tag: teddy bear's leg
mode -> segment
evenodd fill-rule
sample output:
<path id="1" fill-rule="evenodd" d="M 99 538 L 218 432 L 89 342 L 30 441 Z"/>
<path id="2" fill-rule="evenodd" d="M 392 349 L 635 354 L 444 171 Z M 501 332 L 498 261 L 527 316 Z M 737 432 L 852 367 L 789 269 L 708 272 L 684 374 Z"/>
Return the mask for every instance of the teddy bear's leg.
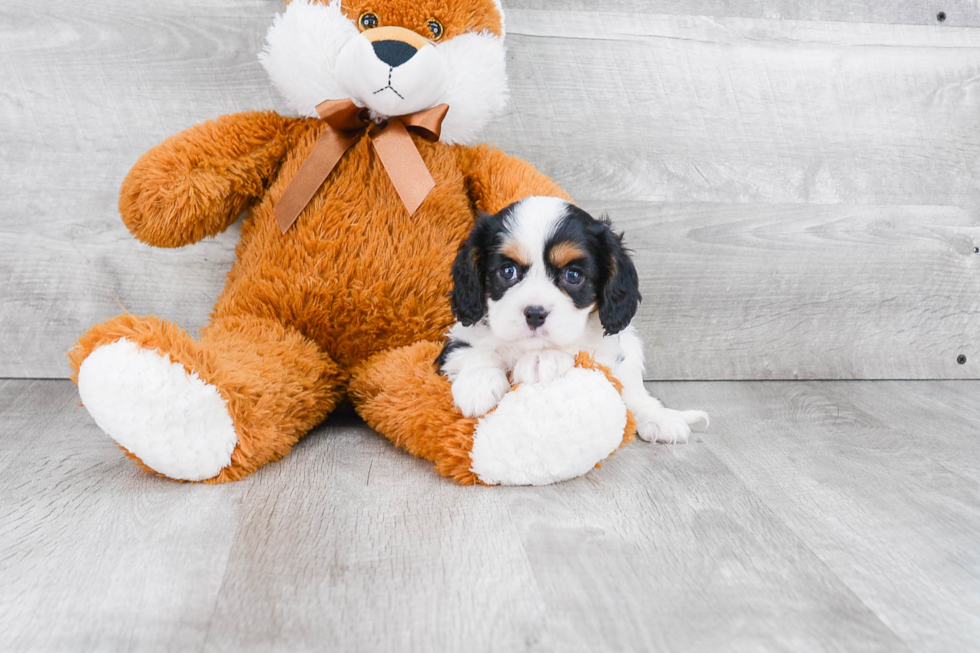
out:
<path id="1" fill-rule="evenodd" d="M 435 463 L 437 471 L 463 484 L 543 485 L 583 475 L 633 437 L 635 424 L 620 396 L 621 385 L 586 356 L 579 355 L 575 368 L 551 383 L 524 385 L 511 390 L 493 411 L 478 420 L 463 417 L 454 407 L 450 382 L 436 371 L 434 362 L 442 347 L 441 343 L 421 342 L 375 355 L 353 370 L 349 391 L 359 413 L 371 427 L 411 453 Z"/>
<path id="2" fill-rule="evenodd" d="M 312 342 L 293 329 L 265 319 L 246 316 L 216 318 L 197 342 L 177 326 L 153 317 L 122 315 L 90 329 L 69 353 L 82 401 L 97 423 L 135 460 L 145 468 L 178 480 L 221 482 L 240 479 L 264 464 L 284 456 L 297 441 L 332 410 L 341 397 L 344 377 L 337 365 Z"/>
<path id="3" fill-rule="evenodd" d="M 481 482 L 472 470 L 471 452 L 477 420 L 463 417 L 453 406 L 450 383 L 435 371 L 434 363 L 443 345 L 433 342 L 421 342 L 377 354 L 352 371 L 349 393 L 358 412 L 369 425 L 412 454 L 435 463 L 438 472 L 465 486 Z"/>

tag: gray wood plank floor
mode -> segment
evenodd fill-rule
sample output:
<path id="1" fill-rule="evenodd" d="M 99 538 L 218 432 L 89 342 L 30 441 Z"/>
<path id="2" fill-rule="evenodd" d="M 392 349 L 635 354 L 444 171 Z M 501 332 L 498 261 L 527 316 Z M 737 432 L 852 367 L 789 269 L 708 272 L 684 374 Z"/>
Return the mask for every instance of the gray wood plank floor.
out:
<path id="1" fill-rule="evenodd" d="M 668 404 L 706 406 L 716 419 L 711 430 L 678 447 L 634 443 L 584 478 L 544 488 L 460 488 L 440 478 L 424 463 L 401 453 L 352 417 L 337 416 L 304 440 L 289 457 L 236 484 L 215 487 L 172 483 L 137 471 L 85 415 L 69 381 L 0 381 L 0 651 L 344 651 L 980 651 L 980 493 L 979 382 L 774 382 L 658 383 L 651 386 Z"/>

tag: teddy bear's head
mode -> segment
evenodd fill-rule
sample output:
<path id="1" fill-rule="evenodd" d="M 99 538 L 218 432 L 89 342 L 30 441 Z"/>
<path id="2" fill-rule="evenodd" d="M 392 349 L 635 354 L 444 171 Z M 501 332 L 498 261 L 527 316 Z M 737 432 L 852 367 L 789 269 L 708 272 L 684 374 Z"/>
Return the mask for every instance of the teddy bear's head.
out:
<path id="1" fill-rule="evenodd" d="M 503 14 L 498 0 L 291 0 L 269 29 L 260 61 L 278 89 L 300 115 L 316 116 L 315 106 L 324 101 L 350 98 L 355 104 L 368 108 L 376 121 L 426 110 L 442 103 L 450 106 L 443 124 L 441 141 L 470 143 L 487 123 L 503 111 L 508 95 L 503 38 Z"/>

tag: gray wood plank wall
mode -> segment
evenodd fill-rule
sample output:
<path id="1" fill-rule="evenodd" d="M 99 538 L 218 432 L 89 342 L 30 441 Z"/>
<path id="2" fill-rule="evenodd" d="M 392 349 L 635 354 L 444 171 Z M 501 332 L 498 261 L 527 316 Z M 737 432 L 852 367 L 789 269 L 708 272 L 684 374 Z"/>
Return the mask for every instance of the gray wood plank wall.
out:
<path id="1" fill-rule="evenodd" d="M 646 338 L 652 379 L 980 378 L 980 214 L 980 8 L 970 0 L 934 4 L 918 0 L 800 2 L 796 0 L 667 2 L 663 0 L 506 0 L 512 99 L 508 114 L 488 128 L 486 138 L 551 174 L 590 210 L 610 212 L 636 252 L 647 300 L 638 319 Z M 180 129 L 227 112 L 281 106 L 255 58 L 279 0 L 144 3 L 102 0 L 29 4 L 0 2 L 0 377 L 65 377 L 64 352 L 89 325 L 120 312 L 154 313 L 193 329 L 204 324 L 233 256 L 237 230 L 180 251 L 155 250 L 134 241 L 117 218 L 116 197 L 121 177 L 142 152 Z"/>

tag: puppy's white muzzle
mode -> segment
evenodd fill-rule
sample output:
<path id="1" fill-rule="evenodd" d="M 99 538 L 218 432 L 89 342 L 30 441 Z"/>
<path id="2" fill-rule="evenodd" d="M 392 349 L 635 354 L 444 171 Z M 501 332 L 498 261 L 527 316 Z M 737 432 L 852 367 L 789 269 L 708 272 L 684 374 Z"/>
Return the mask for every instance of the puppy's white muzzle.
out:
<path id="1" fill-rule="evenodd" d="M 440 102 L 447 92 L 449 81 L 449 73 L 445 59 L 436 47 L 414 32 L 401 27 L 385 27 L 369 30 L 350 40 L 342 49 L 337 60 L 337 81 L 342 90 L 357 103 L 382 116 L 399 116 L 431 108 Z"/>
<path id="2" fill-rule="evenodd" d="M 576 308 L 570 298 L 557 288 L 548 280 L 535 278 L 526 280 L 506 292 L 499 301 L 488 300 L 488 321 L 492 334 L 503 342 L 514 343 L 523 342 L 528 349 L 540 349 L 550 347 L 565 347 L 579 340 L 583 336 L 592 306 L 582 309 Z M 528 310 L 544 314 L 541 319 L 529 319 Z"/>

